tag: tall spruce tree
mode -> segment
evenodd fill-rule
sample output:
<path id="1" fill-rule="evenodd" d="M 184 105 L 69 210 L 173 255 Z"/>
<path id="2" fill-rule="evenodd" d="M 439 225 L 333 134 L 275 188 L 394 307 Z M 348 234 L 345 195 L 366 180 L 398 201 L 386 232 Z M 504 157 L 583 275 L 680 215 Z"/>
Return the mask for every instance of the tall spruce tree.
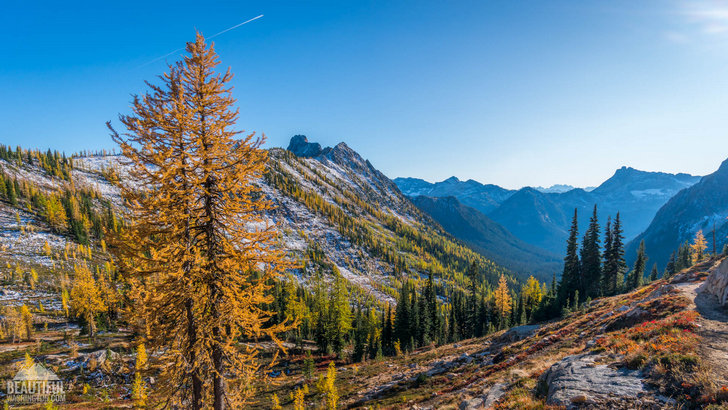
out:
<path id="1" fill-rule="evenodd" d="M 406 280 L 404 280 L 400 292 L 399 298 L 397 302 L 396 312 L 394 326 L 394 339 L 399 342 L 401 347 L 404 348 L 409 341 L 410 335 L 410 323 L 411 319 L 410 310 L 410 305 L 409 288 Z"/>
<path id="2" fill-rule="evenodd" d="M 649 277 L 649 281 L 652 282 L 658 279 L 659 274 L 657 264 L 655 263 L 652 268 Z"/>
<path id="3" fill-rule="evenodd" d="M 675 274 L 676 270 L 676 263 L 677 263 L 675 250 L 671 254 L 665 269 L 664 276 L 664 277 L 668 278 L 672 277 Z"/>
<path id="4" fill-rule="evenodd" d="M 441 322 L 438 310 L 438 305 L 436 293 L 434 286 L 433 275 L 431 271 L 428 274 L 428 278 L 424 293 L 424 296 L 426 300 L 426 305 L 428 320 L 428 328 L 426 329 L 428 341 L 436 342 L 440 342 L 440 334 Z"/>
<path id="5" fill-rule="evenodd" d="M 365 357 L 365 353 L 367 337 L 367 330 L 364 325 L 362 315 L 361 306 L 357 310 L 355 318 L 354 335 L 354 346 L 352 354 L 352 361 L 357 362 L 361 362 Z"/>
<path id="6" fill-rule="evenodd" d="M 447 339 L 450 343 L 459 340 L 458 329 L 458 325 L 456 319 L 456 305 L 453 303 L 451 306 L 449 314 L 448 323 Z"/>
<path id="7" fill-rule="evenodd" d="M 382 340 L 382 348 L 384 355 L 394 355 L 394 339 L 395 341 L 394 332 L 392 318 L 392 312 L 391 305 L 387 305 L 386 313 L 383 321 L 384 325 L 381 338 Z"/>
<path id="8" fill-rule="evenodd" d="M 564 259 L 564 266 L 562 276 L 559 285 L 558 294 L 561 305 L 567 303 L 571 298 L 574 291 L 580 288 L 580 263 L 578 253 L 578 229 L 577 210 L 575 208 L 567 244 L 566 255 Z"/>
<path id="9" fill-rule="evenodd" d="M 268 325 L 272 315 L 263 308 L 273 302 L 269 290 L 273 281 L 291 265 L 277 245 L 277 229 L 265 223 L 264 213 L 272 207 L 254 184 L 264 173 L 267 154 L 261 147 L 263 140 L 251 134 L 239 139 L 234 127 L 238 116 L 229 84 L 233 74 L 215 72 L 218 61 L 212 46 L 207 46 L 199 33 L 195 41 L 187 44 L 187 55 L 161 77 L 162 85 L 150 85 L 151 91 L 142 97 L 135 97 L 132 105 L 133 115 L 119 117 L 128 130 L 123 136 L 112 133 L 128 163 L 131 183 L 122 185 L 122 194 L 128 206 L 127 227 L 115 243 L 118 260 L 130 283 L 130 296 L 134 299 L 131 322 L 139 326 L 140 336 L 155 354 L 149 357 L 163 362 L 157 397 L 166 397 L 168 406 L 198 409 L 206 406 L 216 409 L 244 407 L 254 396 L 253 381 L 259 370 L 256 350 L 241 348 L 237 341 L 244 339 L 269 338 L 279 342 L 277 335 L 287 329 L 284 324 Z"/>
<path id="10" fill-rule="evenodd" d="M 613 224 L 611 228 L 611 236 L 609 252 L 605 254 L 604 273 L 603 271 L 604 278 L 603 282 L 605 285 L 604 294 L 608 296 L 615 295 L 620 291 L 622 278 L 626 269 L 626 262 L 624 259 L 623 231 L 621 225 L 620 213 L 617 213 Z"/>
<path id="11" fill-rule="evenodd" d="M 676 272 L 678 272 L 691 266 L 692 266 L 692 258 L 690 250 L 690 245 L 688 241 L 685 241 L 678 249 L 678 253 L 676 267 Z"/>
<path id="12" fill-rule="evenodd" d="M 645 269 L 647 260 L 648 259 L 645 252 L 645 244 L 643 239 L 639 246 L 636 259 L 632 271 L 630 272 L 626 281 L 626 287 L 629 289 L 635 289 L 641 286 L 643 282 Z"/>
<path id="13" fill-rule="evenodd" d="M 600 290 L 601 294 L 608 294 L 608 285 L 607 272 L 609 259 L 612 252 L 612 227 L 611 216 L 608 216 L 607 222 L 605 226 L 604 245 L 604 249 L 602 255 L 603 259 L 602 272 L 602 276 L 600 284 L 601 288 Z"/>
<path id="14" fill-rule="evenodd" d="M 417 338 L 417 343 L 421 346 L 423 346 L 431 341 L 429 337 L 428 331 L 430 327 L 430 322 L 431 318 L 429 314 L 428 303 L 427 297 L 424 292 L 421 292 L 417 299 L 418 299 L 418 306 L 419 316 L 417 332 L 416 334 Z"/>
<path id="15" fill-rule="evenodd" d="M 418 347 L 418 335 L 421 333 L 419 332 L 421 325 L 421 317 L 418 300 L 417 294 L 414 285 L 411 290 L 410 305 L 409 312 L 410 310 L 410 318 L 408 336 L 408 350 L 413 350 Z"/>
<path id="16" fill-rule="evenodd" d="M 583 239 L 581 251 L 581 279 L 580 294 L 585 298 L 594 298 L 600 296 L 601 291 L 600 287 L 602 272 L 600 245 L 600 236 L 596 205 L 594 205 L 593 212 L 590 222 Z"/>

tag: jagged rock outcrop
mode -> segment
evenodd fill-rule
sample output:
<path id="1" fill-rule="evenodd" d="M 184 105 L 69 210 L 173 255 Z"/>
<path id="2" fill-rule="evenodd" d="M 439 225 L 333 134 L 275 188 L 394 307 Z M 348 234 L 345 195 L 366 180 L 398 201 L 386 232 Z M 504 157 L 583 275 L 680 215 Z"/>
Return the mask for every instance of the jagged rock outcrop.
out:
<path id="1" fill-rule="evenodd" d="M 502 383 L 496 383 L 490 387 L 486 387 L 483 391 L 483 396 L 473 398 L 462 401 L 458 409 L 463 410 L 490 409 L 498 400 L 504 396 L 507 391 L 507 385 Z"/>
<path id="2" fill-rule="evenodd" d="M 322 149 L 320 143 L 312 143 L 308 142 L 307 137 L 303 135 L 295 135 L 291 140 L 287 149 L 292 152 L 299 157 L 315 157 L 321 154 L 323 150 Z"/>
<path id="3" fill-rule="evenodd" d="M 722 307 L 728 305 L 728 258 L 726 258 L 716 267 L 712 271 L 701 287 L 699 291 L 711 294 L 717 297 Z"/>
<path id="4" fill-rule="evenodd" d="M 540 327 L 540 325 L 523 325 L 521 326 L 513 327 L 507 331 L 499 337 L 498 341 L 503 342 L 512 343 L 529 337 L 533 335 Z"/>
<path id="5" fill-rule="evenodd" d="M 540 381 L 548 389 L 547 396 L 547 404 L 563 406 L 570 406 L 576 404 L 602 403 L 606 400 L 613 400 L 617 398 L 634 398 L 647 392 L 643 383 L 642 373 L 638 370 L 614 369 L 602 364 L 596 364 L 597 360 L 604 356 L 591 354 L 581 354 L 566 357 L 555 364 L 541 376 Z"/>

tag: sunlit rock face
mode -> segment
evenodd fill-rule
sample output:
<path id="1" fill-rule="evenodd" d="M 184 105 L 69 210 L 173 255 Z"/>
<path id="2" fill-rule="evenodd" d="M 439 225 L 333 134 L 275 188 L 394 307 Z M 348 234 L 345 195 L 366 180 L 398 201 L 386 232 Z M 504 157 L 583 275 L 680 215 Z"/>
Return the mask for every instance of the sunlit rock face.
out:
<path id="1" fill-rule="evenodd" d="M 701 291 L 711 294 L 716 296 L 722 306 L 728 305 L 728 259 L 724 259 L 711 273 L 701 287 Z"/>

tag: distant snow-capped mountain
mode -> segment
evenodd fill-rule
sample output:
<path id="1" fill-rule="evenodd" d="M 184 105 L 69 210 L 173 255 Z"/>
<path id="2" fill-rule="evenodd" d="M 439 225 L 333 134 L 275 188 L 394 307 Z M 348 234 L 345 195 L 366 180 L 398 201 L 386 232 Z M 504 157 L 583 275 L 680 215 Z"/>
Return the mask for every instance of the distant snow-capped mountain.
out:
<path id="1" fill-rule="evenodd" d="M 573 186 L 565 184 L 556 184 L 547 188 L 539 186 L 534 188 L 538 191 L 544 193 L 562 193 L 570 191 L 577 188 Z M 596 187 L 586 187 L 582 190 L 589 192 L 596 188 Z"/>
<path id="2" fill-rule="evenodd" d="M 615 216 L 619 211 L 623 222 L 625 237 L 630 240 L 647 228 L 658 209 L 681 190 L 691 186 L 700 180 L 699 176 L 642 171 L 623 166 L 610 178 L 596 188 L 590 189 L 574 188 L 567 185 L 558 185 L 545 189 L 526 187 L 516 191 L 504 189 L 495 185 L 485 185 L 471 180 L 463 182 L 453 177 L 435 184 L 412 178 L 398 178 L 394 180 L 404 194 L 412 196 L 421 195 L 436 197 L 453 196 L 462 203 L 477 209 L 521 239 L 533 245 L 561 255 L 565 248 L 565 241 L 574 209 L 578 210 L 580 227 L 585 226 L 595 204 L 598 208 L 598 216 L 603 227 L 608 215 Z"/>
<path id="3" fill-rule="evenodd" d="M 468 206 L 475 208 L 484 213 L 488 213 L 496 208 L 515 192 L 496 185 L 488 184 L 482 184 L 471 179 L 466 181 L 461 181 L 457 178 L 453 176 L 443 181 L 435 183 L 431 183 L 418 178 L 395 178 L 394 181 L 402 192 L 404 194 L 411 197 L 419 196 L 438 197 L 444 197 L 451 196 L 455 197 L 462 203 Z"/>

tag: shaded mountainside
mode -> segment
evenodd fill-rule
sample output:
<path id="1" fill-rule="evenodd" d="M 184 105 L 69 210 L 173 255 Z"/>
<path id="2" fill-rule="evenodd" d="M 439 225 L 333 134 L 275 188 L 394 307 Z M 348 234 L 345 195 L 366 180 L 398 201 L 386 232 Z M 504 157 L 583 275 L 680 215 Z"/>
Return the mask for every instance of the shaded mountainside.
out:
<path id="1" fill-rule="evenodd" d="M 466 188 L 466 183 L 454 184 L 451 179 L 435 184 L 430 184 L 420 180 L 399 178 L 394 181 L 406 195 L 454 196 L 463 204 L 476 208 L 503 226 L 519 238 L 531 244 L 558 254 L 563 253 L 571 216 L 575 207 L 579 213 L 579 225 L 585 227 L 593 207 L 597 205 L 600 222 L 603 226 L 608 216 L 621 212 L 625 237 L 629 240 L 646 229 L 658 209 L 679 191 L 696 183 L 700 177 L 683 174 L 675 174 L 642 171 L 622 166 L 614 175 L 599 186 L 589 191 L 578 188 L 562 192 L 545 192 L 536 188 L 526 187 L 514 192 L 506 190 L 499 191 L 492 185 L 483 185 L 473 181 L 468 183 L 474 187 L 479 186 L 481 191 Z M 501 192 L 498 196 L 480 194 L 488 186 L 488 192 Z M 444 193 L 440 186 L 450 188 Z M 488 198 L 485 206 L 482 198 Z"/>
<path id="2" fill-rule="evenodd" d="M 665 267 L 672 251 L 676 250 L 680 244 L 693 238 L 698 230 L 703 230 L 708 243 L 708 250 L 712 252 L 712 231 L 714 223 L 716 228 L 716 239 L 718 250 L 722 249 L 728 235 L 728 225 L 726 218 L 728 214 L 728 159 L 722 163 L 717 171 L 704 177 L 696 184 L 680 192 L 668 201 L 657 213 L 647 229 L 627 245 L 627 252 L 628 260 L 633 259 L 640 241 L 644 240 L 651 263 L 656 262 L 661 269 Z"/>
<path id="3" fill-rule="evenodd" d="M 519 238 L 531 244 L 558 254 L 564 254 L 565 240 L 568 230 L 569 212 L 552 199 L 550 195 L 543 194 L 532 188 L 523 188 L 508 199 L 498 208 L 488 215 L 492 219 L 502 225 Z"/>
<path id="4" fill-rule="evenodd" d="M 531 245 L 519 239 L 502 226 L 492 220 L 476 209 L 462 204 L 455 197 L 445 197 L 435 198 L 423 196 L 412 197 L 412 202 L 420 209 L 429 215 L 447 231 L 470 247 L 497 263 L 514 271 L 524 274 L 532 274 L 540 280 L 548 283 L 551 279 L 553 274 L 559 274 L 562 269 L 562 257 Z"/>

